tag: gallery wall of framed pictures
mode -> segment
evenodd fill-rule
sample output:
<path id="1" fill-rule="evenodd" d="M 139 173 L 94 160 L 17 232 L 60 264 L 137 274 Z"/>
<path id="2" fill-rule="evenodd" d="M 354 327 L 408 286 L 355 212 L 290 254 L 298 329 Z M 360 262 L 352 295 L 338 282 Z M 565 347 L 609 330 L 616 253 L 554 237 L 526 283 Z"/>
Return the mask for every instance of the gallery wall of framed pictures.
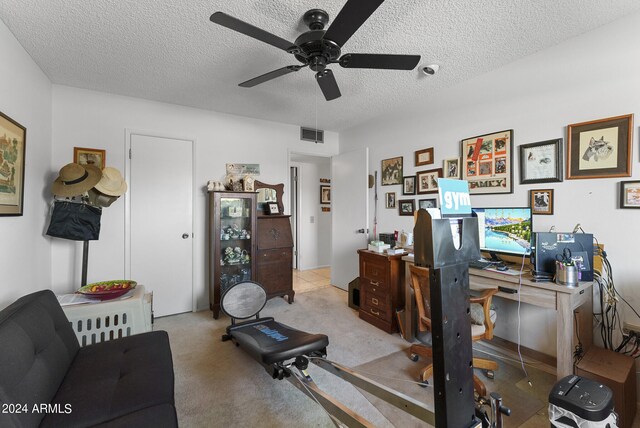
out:
<path id="1" fill-rule="evenodd" d="M 434 194 L 438 192 L 438 178 L 467 179 L 471 195 L 513 194 L 514 190 L 514 149 L 518 154 L 519 185 L 531 185 L 545 183 L 561 183 L 566 179 L 588 179 L 630 177 L 632 173 L 633 114 L 628 114 L 570 124 L 566 128 L 566 139 L 556 138 L 522 144 L 514 147 L 514 129 L 482 134 L 460 140 L 460 157 L 442 158 L 442 168 L 415 171 L 415 175 L 404 175 L 403 157 L 399 156 L 382 160 L 382 185 L 400 185 L 399 192 L 385 192 L 385 207 L 390 209 L 397 208 L 399 215 L 409 215 L 409 210 L 438 207 L 437 194 L 433 198 L 396 200 L 397 194 L 404 196 Z M 529 205 L 535 215 L 553 215 L 555 211 L 555 188 L 529 189 Z M 640 208 L 640 181 L 622 181 L 618 183 L 619 208 Z M 414 167 L 436 163 L 435 148 L 429 147 L 414 152 Z M 505 206 L 514 204 L 510 201 Z"/>

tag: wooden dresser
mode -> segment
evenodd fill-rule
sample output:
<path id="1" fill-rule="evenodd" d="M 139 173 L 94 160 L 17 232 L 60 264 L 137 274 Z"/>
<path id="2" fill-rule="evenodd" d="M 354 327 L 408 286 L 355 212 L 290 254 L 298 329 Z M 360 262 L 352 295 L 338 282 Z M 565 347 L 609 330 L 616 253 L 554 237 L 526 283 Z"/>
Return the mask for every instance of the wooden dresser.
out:
<path id="1" fill-rule="evenodd" d="M 359 258 L 360 292 L 360 307 L 359 314 L 360 318 L 389 333 L 398 332 L 396 310 L 404 308 L 404 265 L 401 259 L 404 254 L 394 255 L 388 255 L 365 250 L 358 250 Z"/>
<path id="2" fill-rule="evenodd" d="M 287 295 L 289 304 L 294 302 L 292 262 L 293 258 L 293 242 L 289 215 L 264 215 L 257 218 L 257 248 L 256 265 L 257 281 L 265 288 L 268 298 Z"/>

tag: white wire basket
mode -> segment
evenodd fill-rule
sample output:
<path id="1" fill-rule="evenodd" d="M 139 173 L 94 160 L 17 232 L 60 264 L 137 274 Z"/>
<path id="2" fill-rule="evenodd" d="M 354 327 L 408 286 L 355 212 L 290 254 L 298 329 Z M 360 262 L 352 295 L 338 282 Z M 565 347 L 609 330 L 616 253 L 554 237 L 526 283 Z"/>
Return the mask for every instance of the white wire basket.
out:
<path id="1" fill-rule="evenodd" d="M 146 293 L 143 285 L 138 285 L 133 292 L 133 296 L 122 300 L 117 299 L 110 301 L 104 301 L 99 303 L 63 306 L 64 311 L 82 347 L 88 345 L 102 342 L 145 332 L 152 330 L 152 292 Z"/>

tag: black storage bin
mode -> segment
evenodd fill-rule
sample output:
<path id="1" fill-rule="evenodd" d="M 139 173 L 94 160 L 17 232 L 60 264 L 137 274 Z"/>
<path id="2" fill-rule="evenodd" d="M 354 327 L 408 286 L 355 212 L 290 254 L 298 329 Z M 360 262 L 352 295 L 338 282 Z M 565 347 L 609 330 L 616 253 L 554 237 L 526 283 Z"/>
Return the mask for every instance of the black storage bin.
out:
<path id="1" fill-rule="evenodd" d="M 359 277 L 357 277 L 349 283 L 348 288 L 349 299 L 348 300 L 348 305 L 353 309 L 358 310 L 360 306 L 360 292 Z"/>
<path id="2" fill-rule="evenodd" d="M 613 391 L 601 383 L 574 375 L 569 375 L 557 382 L 550 393 L 549 398 L 549 415 L 552 428 L 556 427 L 563 428 L 567 427 L 613 428 L 617 428 L 617 417 L 614 411 Z"/>

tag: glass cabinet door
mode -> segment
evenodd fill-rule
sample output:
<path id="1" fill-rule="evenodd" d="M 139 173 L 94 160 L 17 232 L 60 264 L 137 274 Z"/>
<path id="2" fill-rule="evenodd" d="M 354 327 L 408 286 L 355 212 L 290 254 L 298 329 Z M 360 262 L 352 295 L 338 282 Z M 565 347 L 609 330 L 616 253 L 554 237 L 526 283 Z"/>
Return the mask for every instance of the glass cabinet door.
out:
<path id="1" fill-rule="evenodd" d="M 221 295 L 231 286 L 239 282 L 252 279 L 252 262 L 254 255 L 252 249 L 253 232 L 252 227 L 252 218 L 254 209 L 251 198 L 229 197 L 220 197 L 219 209 L 220 227 L 220 254 L 219 258 L 220 272 L 220 289 Z"/>
<path id="2" fill-rule="evenodd" d="M 242 281 L 255 281 L 256 277 L 256 226 L 256 193 L 248 192 L 209 191 L 209 241 L 210 257 L 208 261 L 210 274 L 209 283 L 209 303 L 215 319 L 219 317 L 221 297 L 231 286 Z"/>

